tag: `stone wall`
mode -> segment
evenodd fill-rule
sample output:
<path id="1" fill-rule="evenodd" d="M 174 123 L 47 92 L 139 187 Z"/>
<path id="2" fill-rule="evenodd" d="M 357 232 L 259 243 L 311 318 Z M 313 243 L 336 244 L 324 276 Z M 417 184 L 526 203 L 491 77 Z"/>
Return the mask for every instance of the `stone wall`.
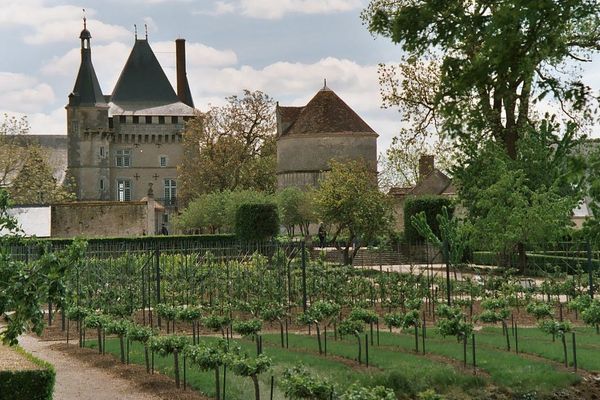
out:
<path id="1" fill-rule="evenodd" d="M 136 236 L 155 234 L 156 225 L 154 211 L 154 202 L 139 201 L 135 202 L 81 202 L 57 204 L 52 206 L 51 217 L 51 237 L 67 238 L 79 236 L 88 237 Z"/>

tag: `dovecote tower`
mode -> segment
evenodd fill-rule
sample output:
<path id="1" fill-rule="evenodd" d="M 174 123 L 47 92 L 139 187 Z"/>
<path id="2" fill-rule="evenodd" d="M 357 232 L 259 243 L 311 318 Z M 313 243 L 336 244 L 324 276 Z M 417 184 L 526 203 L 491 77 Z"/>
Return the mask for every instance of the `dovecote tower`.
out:
<path id="1" fill-rule="evenodd" d="M 276 110 L 278 135 L 277 140 L 277 181 L 280 189 L 292 186 L 303 188 L 307 186 L 317 187 L 322 176 L 330 170 L 330 160 L 335 159 L 363 159 L 375 173 L 377 169 L 377 133 L 333 91 L 325 85 L 304 107 L 284 107 L 278 105 Z"/>

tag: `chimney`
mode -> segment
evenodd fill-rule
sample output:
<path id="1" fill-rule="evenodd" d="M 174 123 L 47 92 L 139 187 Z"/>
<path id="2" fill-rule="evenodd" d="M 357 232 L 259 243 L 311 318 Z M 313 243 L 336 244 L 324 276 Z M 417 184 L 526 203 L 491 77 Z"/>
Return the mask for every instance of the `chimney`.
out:
<path id="1" fill-rule="evenodd" d="M 187 78 L 186 65 L 185 43 L 185 39 L 180 39 L 175 40 L 176 46 L 176 64 L 177 86 L 177 95 L 181 102 L 191 107 L 195 107 L 194 106 Z"/>
<path id="2" fill-rule="evenodd" d="M 424 154 L 420 156 L 419 161 L 419 174 L 418 179 L 419 181 L 423 179 L 431 173 L 434 169 L 434 156 L 432 155 L 428 155 Z"/>

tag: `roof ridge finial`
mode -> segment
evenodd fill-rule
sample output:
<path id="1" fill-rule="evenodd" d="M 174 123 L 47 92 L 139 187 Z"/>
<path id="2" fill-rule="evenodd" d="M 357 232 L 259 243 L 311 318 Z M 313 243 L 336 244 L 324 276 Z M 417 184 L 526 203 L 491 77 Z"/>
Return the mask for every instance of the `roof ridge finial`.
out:
<path id="1" fill-rule="evenodd" d="M 147 41 L 148 39 L 148 31 L 147 24 L 144 24 L 145 30 L 145 37 Z"/>
<path id="2" fill-rule="evenodd" d="M 137 34 L 137 26 L 138 25 L 134 24 L 134 33 L 135 39 L 136 41 L 138 37 Z"/>
<path id="3" fill-rule="evenodd" d="M 324 78 L 324 87 L 322 88 L 327 88 L 327 80 L 328 79 Z"/>
<path id="4" fill-rule="evenodd" d="M 87 23 L 86 12 L 85 8 L 81 9 L 83 10 L 83 20 L 84 30 L 87 29 Z"/>

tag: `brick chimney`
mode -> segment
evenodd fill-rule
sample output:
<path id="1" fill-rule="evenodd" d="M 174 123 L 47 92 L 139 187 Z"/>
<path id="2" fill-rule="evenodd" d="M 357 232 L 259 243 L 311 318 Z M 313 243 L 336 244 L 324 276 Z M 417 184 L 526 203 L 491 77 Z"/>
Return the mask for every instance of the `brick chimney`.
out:
<path id="1" fill-rule="evenodd" d="M 180 38 L 175 40 L 176 46 L 176 64 L 177 86 L 177 95 L 180 101 L 189 106 L 194 108 L 194 105 L 191 94 L 187 78 L 186 65 L 186 60 L 185 39 Z"/>
<path id="2" fill-rule="evenodd" d="M 432 155 L 428 155 L 424 154 L 420 156 L 419 161 L 419 175 L 418 179 L 419 181 L 423 179 L 431 173 L 434 169 L 434 156 Z"/>

